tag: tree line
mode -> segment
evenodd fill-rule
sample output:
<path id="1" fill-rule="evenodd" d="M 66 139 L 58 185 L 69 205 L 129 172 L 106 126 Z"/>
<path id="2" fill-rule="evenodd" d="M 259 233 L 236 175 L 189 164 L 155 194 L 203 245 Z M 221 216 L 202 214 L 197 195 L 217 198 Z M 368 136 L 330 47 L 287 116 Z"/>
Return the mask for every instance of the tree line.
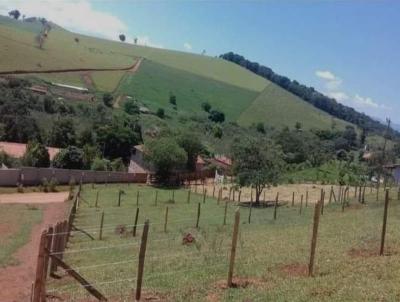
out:
<path id="1" fill-rule="evenodd" d="M 373 132 L 381 134 L 385 132 L 385 126 L 380 122 L 375 120 L 363 113 L 361 113 L 350 107 L 344 105 L 338 102 L 334 99 L 324 95 L 313 88 L 299 83 L 298 81 L 289 79 L 288 77 L 277 74 L 270 68 L 251 61 L 240 55 L 232 52 L 228 52 L 219 56 L 221 58 L 239 65 L 253 72 L 262 77 L 267 79 L 311 104 L 315 107 L 324 111 L 335 117 L 346 121 L 352 123 L 369 132 Z M 400 135 L 397 132 L 396 135 Z"/>

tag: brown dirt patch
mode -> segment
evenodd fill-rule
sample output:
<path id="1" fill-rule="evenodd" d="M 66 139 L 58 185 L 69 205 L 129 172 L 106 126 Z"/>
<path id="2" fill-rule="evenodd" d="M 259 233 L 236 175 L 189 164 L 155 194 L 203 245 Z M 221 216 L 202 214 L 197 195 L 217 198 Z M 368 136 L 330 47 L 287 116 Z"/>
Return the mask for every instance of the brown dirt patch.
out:
<path id="1" fill-rule="evenodd" d="M 8 223 L 4 224 L 0 223 L 0 238 L 3 240 L 8 237 L 10 237 L 13 233 L 17 231 L 17 223 L 13 223 L 13 224 Z"/>
<path id="2" fill-rule="evenodd" d="M 348 255 L 353 258 L 367 258 L 372 257 L 379 256 L 379 247 L 373 247 L 371 248 L 352 248 L 348 251 Z M 384 255 L 387 256 L 395 255 L 399 253 L 399 250 L 393 247 L 389 246 L 387 246 L 384 251 Z"/>
<path id="3" fill-rule="evenodd" d="M 141 58 L 132 66 L 133 67 L 126 72 L 132 74 L 136 73 L 140 66 L 143 60 L 143 58 Z"/>
<path id="4" fill-rule="evenodd" d="M 88 89 L 94 89 L 94 84 L 92 79 L 91 74 L 90 72 L 86 72 L 86 73 L 81 74 L 81 77 L 83 81 Z"/>
<path id="5" fill-rule="evenodd" d="M 18 193 L 4 194 L 0 194 L 0 204 L 11 203 L 35 204 L 56 203 L 62 203 L 68 199 L 69 192 L 46 193 L 36 192 L 31 193 Z"/>
<path id="6" fill-rule="evenodd" d="M 308 266 L 304 264 L 294 263 L 291 264 L 283 265 L 279 267 L 279 271 L 284 274 L 290 277 L 304 277 L 308 276 Z"/>
<path id="7" fill-rule="evenodd" d="M 37 253 L 40 237 L 41 230 L 51 224 L 53 224 L 57 221 L 65 219 L 65 215 L 68 205 L 67 203 L 58 203 L 41 205 L 40 206 L 43 210 L 43 218 L 41 223 L 33 227 L 31 234 L 30 241 L 16 252 L 14 256 L 18 261 L 20 263 L 16 266 L 9 266 L 0 270 L 0 282 L 1 286 L 0 297 L 0 301 L 13 302 L 29 301 L 30 297 L 31 287 L 32 282 L 35 276 L 35 269 L 37 257 Z"/>

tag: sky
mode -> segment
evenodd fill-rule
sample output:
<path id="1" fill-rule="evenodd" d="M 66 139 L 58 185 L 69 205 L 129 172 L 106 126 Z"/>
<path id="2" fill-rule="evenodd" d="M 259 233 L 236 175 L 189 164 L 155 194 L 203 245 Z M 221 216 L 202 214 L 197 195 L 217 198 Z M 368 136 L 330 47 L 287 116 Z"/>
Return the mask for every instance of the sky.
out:
<path id="1" fill-rule="evenodd" d="M 400 101 L 398 91 L 400 87 L 400 0 L 382 0 L 378 1 L 366 0 L 308 0 L 220 1 L 142 1 L 124 0 L 112 1 L 72 0 L 0 0 L 0 14 L 5 14 L 15 7 L 27 16 L 42 16 L 70 30 L 78 32 L 116 40 L 121 32 L 127 36 L 127 42 L 132 42 L 137 37 L 140 44 L 157 47 L 199 53 L 205 50 L 207 55 L 214 56 L 230 51 L 241 54 L 248 59 L 270 67 L 276 72 L 304 84 L 311 86 L 342 103 L 383 121 L 388 116 L 395 124 L 400 124 Z"/>

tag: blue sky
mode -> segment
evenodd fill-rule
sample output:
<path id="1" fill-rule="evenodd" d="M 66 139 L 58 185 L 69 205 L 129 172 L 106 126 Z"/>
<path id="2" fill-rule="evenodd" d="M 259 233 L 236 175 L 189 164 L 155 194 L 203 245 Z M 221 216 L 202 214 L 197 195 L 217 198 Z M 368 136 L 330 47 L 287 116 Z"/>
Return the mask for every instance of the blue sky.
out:
<path id="1" fill-rule="evenodd" d="M 18 7 L 27 14 L 40 14 L 72 30 L 83 32 L 115 39 L 120 31 L 125 33 L 130 41 L 135 37 L 143 44 L 198 53 L 205 49 L 208 54 L 213 56 L 229 51 L 233 51 L 243 55 L 249 59 L 273 68 L 276 72 L 310 85 L 348 105 L 375 117 L 383 119 L 388 116 L 396 123 L 400 124 L 400 107 L 398 103 L 398 88 L 400 88 L 400 1 L 331 1 L 327 0 L 259 1 L 221 1 L 217 2 L 193 1 L 108 1 L 73 0 L 44 1 L 38 0 L 0 0 L 0 13 L 11 7 Z"/>

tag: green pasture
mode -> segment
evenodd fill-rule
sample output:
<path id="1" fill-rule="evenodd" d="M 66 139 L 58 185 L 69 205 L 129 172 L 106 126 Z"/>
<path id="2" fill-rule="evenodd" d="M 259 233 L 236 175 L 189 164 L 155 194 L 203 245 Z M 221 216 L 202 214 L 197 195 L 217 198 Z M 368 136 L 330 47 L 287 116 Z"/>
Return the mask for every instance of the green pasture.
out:
<path id="1" fill-rule="evenodd" d="M 320 225 L 317 249 L 315 277 L 310 278 L 305 275 L 308 261 L 313 212 L 312 204 L 304 207 L 300 216 L 298 204 L 294 207 L 284 204 L 278 207 L 276 220 L 273 219 L 273 207 L 252 209 L 251 223 L 249 224 L 249 207 L 228 203 L 226 225 L 223 224 L 225 202 L 207 197 L 203 203 L 203 195 L 192 193 L 188 204 L 188 190 L 156 189 L 147 185 L 119 185 L 97 186 L 93 189 L 88 185 L 84 186 L 75 224 L 77 228 L 88 233 L 93 239 L 79 231 L 74 232 L 63 259 L 78 271 L 107 297 L 115 301 L 130 301 L 136 284 L 137 263 L 141 232 L 146 218 L 150 220 L 150 228 L 144 273 L 143 288 L 144 297 L 158 298 L 164 301 L 397 301 L 400 296 L 400 290 L 397 284 L 400 276 L 400 232 L 396 221 L 400 219 L 398 195 L 393 189 L 391 195 L 386 242 L 387 252 L 385 256 L 378 256 L 383 210 L 383 194 L 380 201 L 375 201 L 375 192 L 367 196 L 365 206 L 353 200 L 343 213 L 339 204 L 326 204 Z M 223 289 L 227 276 L 234 212 L 238 207 L 241 215 L 236 263 L 234 275 L 244 287 L 228 289 Z M 69 278 L 64 277 L 58 280 L 51 280 L 48 289 L 49 293 L 74 301 L 88 296 L 80 286 Z M 138 202 L 139 208 L 139 218 L 136 238 L 131 234 Z M 103 234 L 103 240 L 98 240 L 101 212 L 105 212 Z M 183 237 L 189 233 L 194 236 L 195 242 L 189 245 L 183 244 Z M 198 203 L 201 207 L 199 229 L 195 228 Z M 165 211 L 168 206 L 168 224 L 164 233 Z M 118 204 L 118 191 L 123 190 L 120 208 Z M 99 191 L 98 208 L 94 205 Z M 116 230 L 117 226 L 124 231 L 121 235 Z"/>

